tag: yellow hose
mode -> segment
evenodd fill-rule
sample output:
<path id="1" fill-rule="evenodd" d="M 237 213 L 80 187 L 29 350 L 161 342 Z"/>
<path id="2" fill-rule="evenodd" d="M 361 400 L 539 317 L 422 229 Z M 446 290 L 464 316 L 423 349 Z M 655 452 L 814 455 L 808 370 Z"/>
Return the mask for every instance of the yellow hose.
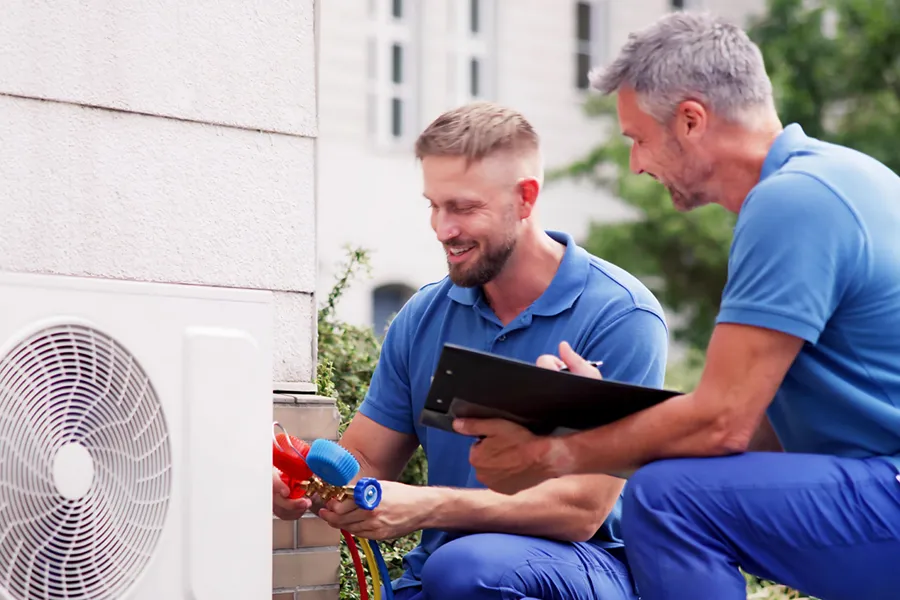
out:
<path id="1" fill-rule="evenodd" d="M 365 554 L 374 591 L 374 600 L 382 600 L 381 589 L 381 581 L 378 566 L 376 562 L 371 548 L 367 540 L 363 538 L 357 538 L 359 544 L 362 548 L 364 554 Z"/>

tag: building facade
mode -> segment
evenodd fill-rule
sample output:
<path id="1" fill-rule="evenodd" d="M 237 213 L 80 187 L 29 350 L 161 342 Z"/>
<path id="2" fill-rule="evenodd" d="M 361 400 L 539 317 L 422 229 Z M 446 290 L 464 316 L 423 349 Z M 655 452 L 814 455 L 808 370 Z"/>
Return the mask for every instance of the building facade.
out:
<path id="1" fill-rule="evenodd" d="M 609 60 L 631 32 L 670 10 L 708 8 L 736 21 L 764 7 L 764 0 L 596 0 L 574 2 L 554 0 L 331 0 L 321 5 L 321 45 L 319 59 L 320 132 L 318 162 L 318 290 L 321 298 L 332 287 L 347 245 L 369 250 L 371 274 L 355 280 L 337 308 L 341 319 L 382 330 L 386 321 L 418 287 L 446 275 L 445 256 L 429 225 L 428 205 L 422 196 L 420 171 L 413 154 L 413 143 L 419 132 L 441 112 L 472 100 L 489 99 L 518 109 L 533 123 L 541 136 L 548 169 L 563 166 L 583 155 L 608 134 L 598 122 L 584 116 L 588 69 Z M 600 189 L 557 181 L 545 187 L 537 206 L 544 228 L 564 230 L 580 240 L 587 232 L 591 221 L 627 219 L 629 210 Z"/>

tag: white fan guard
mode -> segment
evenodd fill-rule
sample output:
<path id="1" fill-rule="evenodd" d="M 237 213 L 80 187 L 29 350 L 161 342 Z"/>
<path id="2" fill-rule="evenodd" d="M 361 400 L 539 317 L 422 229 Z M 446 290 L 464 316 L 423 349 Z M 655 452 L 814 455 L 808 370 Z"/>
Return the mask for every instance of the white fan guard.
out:
<path id="1" fill-rule="evenodd" d="M 110 336 L 81 324 L 52 325 L 28 337 L 0 358 L 0 585 L 14 600 L 118 600 L 135 583 L 153 555 L 165 522 L 171 491 L 171 452 L 165 416 L 151 382 L 134 357 Z"/>

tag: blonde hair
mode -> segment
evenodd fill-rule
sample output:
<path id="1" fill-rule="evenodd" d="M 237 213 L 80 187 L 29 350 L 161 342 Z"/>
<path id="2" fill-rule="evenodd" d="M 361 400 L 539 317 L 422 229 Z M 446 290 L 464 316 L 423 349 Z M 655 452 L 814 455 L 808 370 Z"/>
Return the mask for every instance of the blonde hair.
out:
<path id="1" fill-rule="evenodd" d="M 415 144 L 416 158 L 420 160 L 427 156 L 461 156 L 466 158 L 467 164 L 477 162 L 494 153 L 506 151 L 517 153 L 521 151 L 534 152 L 539 151 L 539 137 L 535 130 L 522 114 L 509 108 L 488 102 L 475 102 L 447 111 L 435 119 L 420 135 Z"/>

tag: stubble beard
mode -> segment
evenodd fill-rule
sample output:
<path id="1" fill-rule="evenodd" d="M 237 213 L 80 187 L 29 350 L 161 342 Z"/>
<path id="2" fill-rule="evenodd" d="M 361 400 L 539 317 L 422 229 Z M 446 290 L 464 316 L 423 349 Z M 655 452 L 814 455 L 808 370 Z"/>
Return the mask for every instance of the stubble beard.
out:
<path id="1" fill-rule="evenodd" d="M 455 285 L 466 288 L 482 286 L 496 278 L 506 265 L 515 248 L 516 241 L 514 237 L 510 236 L 502 244 L 484 247 L 484 253 L 474 264 L 470 265 L 448 263 L 448 273 L 451 280 Z M 483 248 L 479 244 L 478 249 Z"/>
<path id="2" fill-rule="evenodd" d="M 712 201 L 702 189 L 702 185 L 712 177 L 713 167 L 710 163 L 698 166 L 694 163 L 687 163 L 681 171 L 679 179 L 680 182 L 695 182 L 690 186 L 686 184 L 677 186 L 663 182 L 670 195 L 674 208 L 680 212 L 688 212 L 711 203 Z M 670 142 L 670 151 L 683 157 L 684 153 L 683 146 L 672 136 Z M 695 189 L 688 190 L 689 186 Z"/>

